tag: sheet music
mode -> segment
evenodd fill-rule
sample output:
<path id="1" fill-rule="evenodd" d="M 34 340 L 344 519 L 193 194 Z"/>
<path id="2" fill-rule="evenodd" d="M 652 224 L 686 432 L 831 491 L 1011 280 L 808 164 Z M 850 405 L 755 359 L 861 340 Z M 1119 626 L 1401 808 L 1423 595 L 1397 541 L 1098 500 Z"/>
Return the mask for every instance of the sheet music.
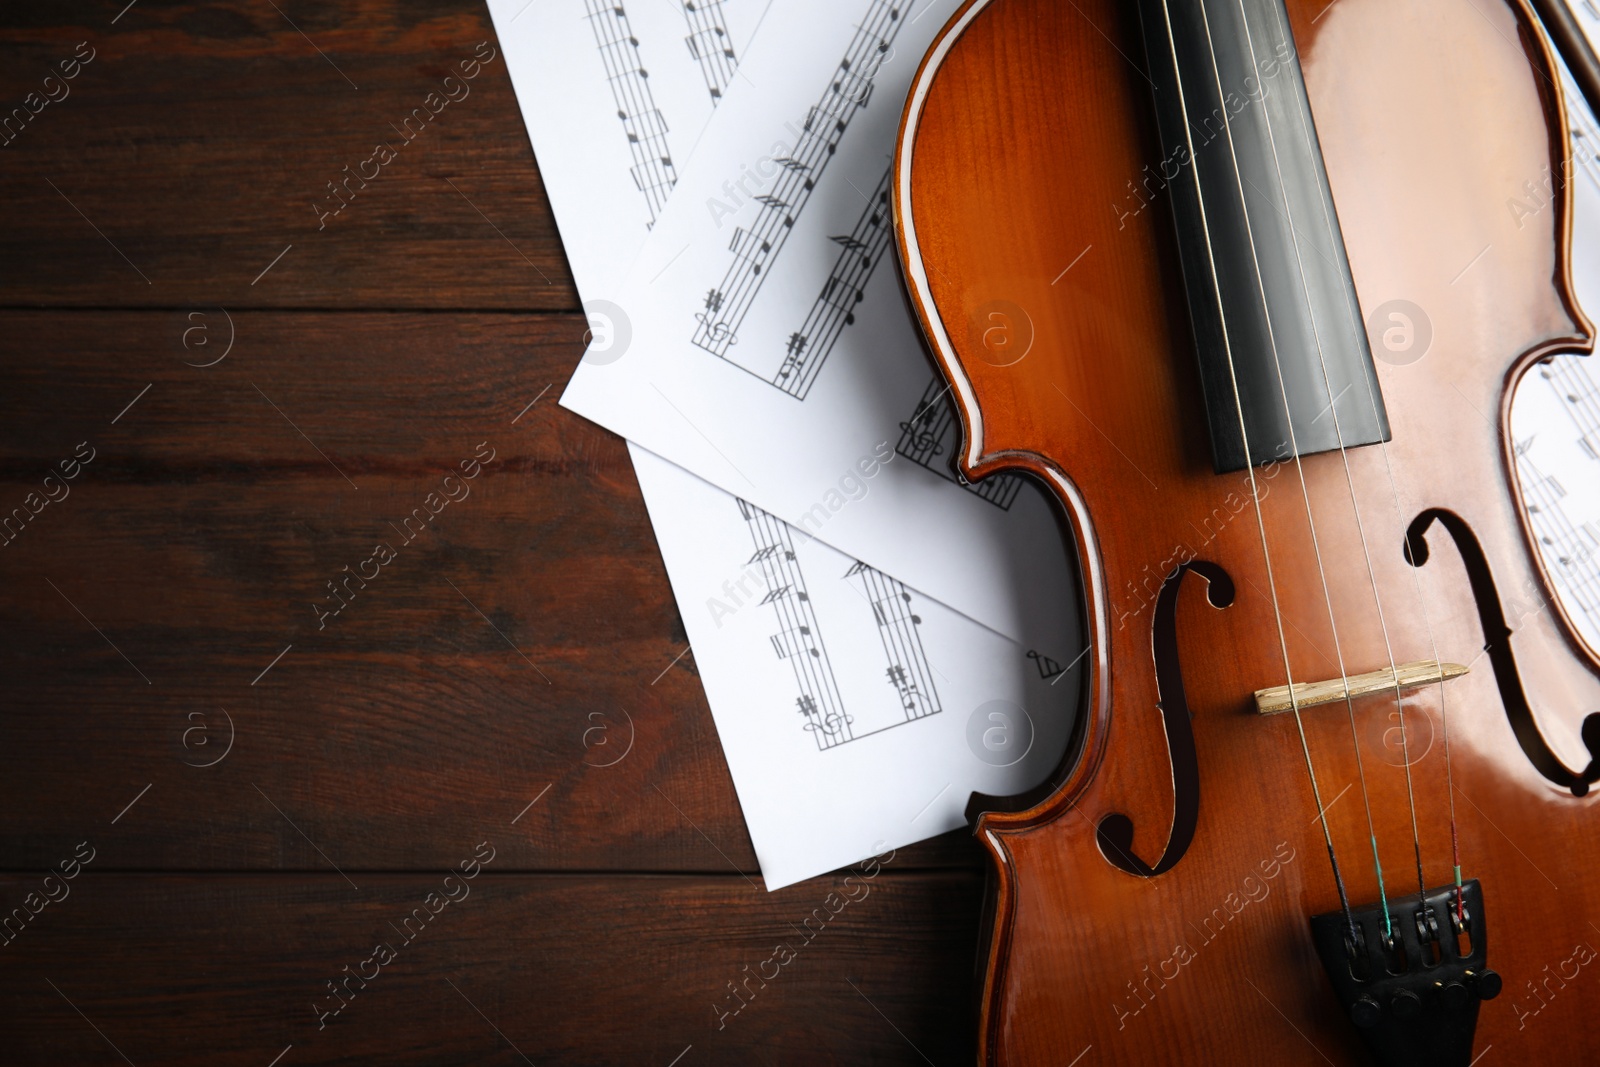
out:
<path id="1" fill-rule="evenodd" d="M 1077 598 L 1058 519 L 1040 487 L 1013 477 L 964 487 L 952 469 L 959 432 L 948 392 L 929 386 L 933 373 L 898 286 L 888 211 L 889 158 L 910 79 L 928 44 L 958 0 L 775 0 L 744 61 L 759 77 L 733 79 L 690 160 L 677 160 L 677 188 L 624 280 L 599 295 L 625 309 L 635 340 L 622 357 L 581 364 L 561 403 L 1015 640 L 1065 650 L 1076 640 L 1062 602 Z M 900 457 L 866 483 L 854 472 L 879 449 Z"/>
<path id="2" fill-rule="evenodd" d="M 1023 647 L 632 444 L 629 448 L 768 890 L 777 889 L 880 852 L 966 825 L 963 811 L 972 791 L 1008 795 L 1042 782 L 1061 758 L 1080 700 L 1081 662 L 1062 671 L 1078 650 Z"/>
<path id="3" fill-rule="evenodd" d="M 785 345 L 785 357 L 772 383 L 802 401 L 846 327 L 854 324 L 854 316 L 875 267 L 888 256 L 891 227 L 888 188 L 890 172 L 887 168 L 849 233 L 829 237 L 840 246 L 838 257 L 810 310 Z"/>
<path id="4" fill-rule="evenodd" d="M 854 117 L 869 101 L 874 73 L 879 70 L 903 23 L 900 0 L 871 0 L 862 22 L 857 24 L 837 68 L 835 80 L 824 84 L 817 102 L 809 108 L 795 148 L 775 159 L 776 176 L 768 191 L 753 197 L 761 206 L 750 229 L 736 228 L 729 248 L 731 261 L 720 285 L 709 291 L 692 343 L 755 372 L 782 389 L 791 372 L 783 368 L 769 377 L 744 362 L 757 354 L 743 349 L 730 356 L 729 349 L 737 343 L 740 327 L 766 280 L 772 276 L 772 266 L 800 219 Z M 879 206 L 868 196 L 866 209 L 880 219 Z M 887 167 L 879 195 L 887 188 Z M 858 300 L 862 290 L 854 289 L 853 297 Z"/>
<path id="5" fill-rule="evenodd" d="M 960 432 L 955 410 L 948 398 L 949 388 L 937 374 L 930 374 L 929 380 L 909 418 L 899 424 L 900 435 L 895 448 L 896 453 L 955 483 L 960 484 L 980 498 L 1007 511 L 1021 490 L 1023 476 L 1013 474 L 994 475 L 975 483 L 961 483 L 949 461 L 960 445 Z"/>
<path id="6" fill-rule="evenodd" d="M 632 259 L 663 209 L 678 179 L 678 170 L 737 71 L 738 60 L 771 0 L 490 0 L 489 7 L 539 166 L 580 292 L 597 295 Z"/>
<path id="7" fill-rule="evenodd" d="M 1059 762 L 1079 699 L 1078 648 L 1022 649 L 887 574 L 840 554 L 810 536 L 631 444 L 630 449 L 768 887 L 773 889 L 963 825 L 965 804 L 973 788 L 1005 794 L 1030 787 Z M 595 23 L 589 0 L 542 0 L 546 22 L 522 24 L 515 6 L 494 2 L 492 12 L 582 295 L 592 299 L 644 243 L 654 210 L 649 183 L 634 182 L 644 147 L 626 135 L 592 151 L 592 129 L 579 138 L 534 122 L 543 102 L 559 94 L 565 106 L 600 112 L 599 137 L 612 135 L 619 72 L 626 84 L 635 46 L 644 64 L 651 41 L 671 39 L 675 25 L 636 17 L 634 4 Z M 730 8 L 750 13 L 761 0 L 696 1 L 683 4 L 692 66 L 652 67 L 650 109 L 638 102 L 624 112 L 661 111 L 670 149 L 693 142 L 736 71 L 741 45 L 729 27 Z M 852 324 L 854 301 L 839 300 L 842 285 L 859 289 L 888 248 L 886 182 L 834 241 L 838 255 L 800 332 L 825 339 L 799 353 L 792 381 L 813 380 L 834 338 Z M 1076 611 L 1068 596 L 1057 607 L 1069 622 Z M 540 36 L 556 23 L 565 35 Z M 936 405 L 947 424 L 954 412 Z"/>
<path id="8" fill-rule="evenodd" d="M 624 6 L 607 0 L 585 0 L 588 21 L 592 30 L 633 161 L 628 172 L 645 197 L 652 222 L 664 206 L 676 180 L 666 121 L 655 103 L 646 68 Z"/>
<path id="9" fill-rule="evenodd" d="M 699 65 L 712 101 L 719 100 L 737 70 L 738 58 L 731 35 L 728 30 L 722 0 L 682 0 L 683 11 L 690 27 L 690 34 L 685 40 L 692 56 Z"/>

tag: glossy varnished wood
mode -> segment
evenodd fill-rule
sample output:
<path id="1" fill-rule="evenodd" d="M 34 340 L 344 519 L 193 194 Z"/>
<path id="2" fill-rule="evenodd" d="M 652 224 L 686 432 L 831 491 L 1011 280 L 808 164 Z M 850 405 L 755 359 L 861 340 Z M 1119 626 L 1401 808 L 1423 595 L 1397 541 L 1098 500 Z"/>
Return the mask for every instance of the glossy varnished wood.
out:
<path id="1" fill-rule="evenodd" d="M 1570 193 L 1560 181 L 1567 139 L 1550 56 L 1522 3 L 1463 0 L 1297 0 L 1288 6 L 1364 316 L 1399 298 L 1420 308 L 1434 331 L 1430 353 L 1410 365 L 1377 364 L 1394 432 L 1390 446 L 1324 455 L 1225 476 L 1212 474 L 1166 201 L 1144 168 L 1160 163 L 1132 5 L 998 0 L 964 7 L 923 66 L 902 136 L 895 204 L 912 299 L 962 410 L 969 475 L 1021 467 L 1051 483 L 1069 515 L 1086 579 L 1094 675 L 1081 757 L 1058 792 L 1028 812 L 984 815 L 978 827 L 996 862 L 998 890 L 981 1030 L 985 1060 L 999 1064 L 1088 1063 L 1364 1061 L 1312 948 L 1306 918 L 1338 906 L 1293 717 L 1254 715 L 1252 691 L 1436 658 L 1473 665 L 1472 672 L 1405 701 L 1425 879 L 1439 886 L 1452 877 L 1443 734 L 1448 723 L 1464 874 L 1484 881 L 1491 965 L 1506 977 L 1506 994 L 1482 1008 L 1476 1047 L 1530 1063 L 1596 1040 L 1595 997 L 1579 988 L 1540 1000 L 1530 987 L 1591 939 L 1600 916 L 1593 804 L 1544 779 L 1519 747 L 1487 657 L 1467 572 L 1451 540 L 1435 525 L 1427 565 L 1413 569 L 1401 550 L 1407 524 L 1429 508 L 1459 515 L 1482 545 L 1513 631 L 1511 641 L 1540 737 L 1572 772 L 1590 762 L 1579 728 L 1600 703 L 1595 657 L 1572 632 L 1531 552 L 1508 451 L 1508 403 L 1517 378 L 1542 354 L 1590 349 L 1593 337 L 1567 282 Z M 1390 897 L 1417 891 L 1393 694 L 1307 710 L 1304 725 L 1335 844 L 1355 904 L 1378 900 L 1356 753 L 1360 752 Z M 1206 582 L 1191 573 L 1179 594 L 1176 629 L 1201 778 L 1198 832 L 1186 855 L 1167 873 L 1144 880 L 1112 867 L 1096 846 L 1095 825 L 1115 811 L 1133 819 L 1133 850 L 1153 865 L 1166 845 L 1175 806 L 1151 652 L 1151 617 L 1162 576 L 1190 558 L 1219 564 L 1238 589 L 1230 606 L 1208 604 Z M 1033 342 L 1025 358 L 984 348 L 996 301 Z M 1554 174 L 1554 195 L 1523 219 L 1506 202 Z"/>

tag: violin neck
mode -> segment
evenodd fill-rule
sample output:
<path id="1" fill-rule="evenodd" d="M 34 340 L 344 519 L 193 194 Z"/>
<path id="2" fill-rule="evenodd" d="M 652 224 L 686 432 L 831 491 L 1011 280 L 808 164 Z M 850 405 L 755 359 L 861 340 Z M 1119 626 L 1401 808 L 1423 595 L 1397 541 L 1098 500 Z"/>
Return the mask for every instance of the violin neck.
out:
<path id="1" fill-rule="evenodd" d="M 1283 0 L 1140 0 L 1139 7 L 1161 148 L 1160 162 L 1140 176 L 1151 194 L 1169 189 L 1216 470 L 1220 474 L 1255 464 L 1388 440 L 1389 426 Z"/>
<path id="2" fill-rule="evenodd" d="M 1591 112 L 1600 115 L 1600 63 L 1566 0 L 1531 0 L 1531 4 L 1544 28 L 1583 96 Z"/>

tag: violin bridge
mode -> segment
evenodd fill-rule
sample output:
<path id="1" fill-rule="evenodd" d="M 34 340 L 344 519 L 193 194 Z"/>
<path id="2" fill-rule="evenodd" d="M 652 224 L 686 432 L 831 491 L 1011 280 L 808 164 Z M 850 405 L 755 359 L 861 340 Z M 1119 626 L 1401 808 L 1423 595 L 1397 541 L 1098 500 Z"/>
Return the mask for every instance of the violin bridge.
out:
<path id="1" fill-rule="evenodd" d="M 1265 715 L 1290 711 L 1297 704 L 1301 709 L 1345 700 L 1347 696 L 1354 697 L 1396 689 L 1407 689 L 1447 680 L 1468 673 L 1468 668 L 1463 665 L 1424 659 L 1349 677 L 1293 685 L 1293 700 L 1290 686 L 1280 686 L 1259 690 L 1254 693 L 1258 713 Z"/>

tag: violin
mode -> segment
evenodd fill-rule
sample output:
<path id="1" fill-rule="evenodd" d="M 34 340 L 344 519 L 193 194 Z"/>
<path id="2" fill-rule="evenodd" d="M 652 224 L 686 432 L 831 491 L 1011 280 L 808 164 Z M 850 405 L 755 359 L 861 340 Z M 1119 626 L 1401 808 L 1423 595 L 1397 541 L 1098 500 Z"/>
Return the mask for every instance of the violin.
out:
<path id="1" fill-rule="evenodd" d="M 1085 706 L 1063 768 L 1041 793 L 1011 806 L 988 797 L 973 818 L 994 869 L 978 1028 L 981 1064 L 1294 1064 L 1469 1065 L 1593 1060 L 1600 1037 L 1600 685 L 1600 661 L 1557 596 L 1518 489 L 1509 402 L 1520 378 L 1543 358 L 1592 350 L 1595 330 L 1575 300 L 1568 267 L 1573 206 L 1567 120 L 1552 36 L 1583 87 L 1600 85 L 1569 14 L 1545 27 L 1525 0 L 968 0 L 938 36 L 912 84 L 897 144 L 891 197 L 908 300 L 962 419 L 961 474 L 974 480 L 1012 469 L 1037 477 L 1059 502 L 1082 582 Z"/>

